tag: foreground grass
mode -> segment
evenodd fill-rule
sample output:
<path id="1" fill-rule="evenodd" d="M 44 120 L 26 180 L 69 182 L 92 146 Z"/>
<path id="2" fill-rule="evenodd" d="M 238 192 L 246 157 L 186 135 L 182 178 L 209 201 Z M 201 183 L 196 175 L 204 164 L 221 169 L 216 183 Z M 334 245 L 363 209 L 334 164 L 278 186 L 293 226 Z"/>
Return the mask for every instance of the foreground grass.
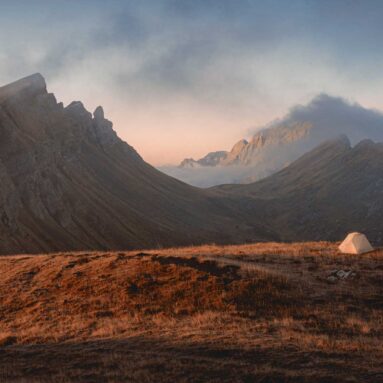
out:
<path id="1" fill-rule="evenodd" d="M 359 256 L 338 254 L 336 245 L 331 243 L 280 244 L 272 243 L 237 246 L 208 246 L 138 252 L 54 254 L 35 256 L 10 256 L 0 258 L 0 382 L 257 382 L 380 382 L 383 378 L 383 250 Z"/>

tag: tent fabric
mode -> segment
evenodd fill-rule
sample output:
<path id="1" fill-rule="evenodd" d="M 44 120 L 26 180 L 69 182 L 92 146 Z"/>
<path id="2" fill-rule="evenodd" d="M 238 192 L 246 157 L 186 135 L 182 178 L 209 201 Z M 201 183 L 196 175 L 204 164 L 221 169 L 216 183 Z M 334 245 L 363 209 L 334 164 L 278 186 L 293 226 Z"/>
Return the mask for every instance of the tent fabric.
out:
<path id="1" fill-rule="evenodd" d="M 347 235 L 347 236 L 344 240 L 339 247 L 339 249 L 342 253 L 351 254 L 361 254 L 369 252 L 374 250 L 370 243 L 364 234 L 355 232 Z"/>

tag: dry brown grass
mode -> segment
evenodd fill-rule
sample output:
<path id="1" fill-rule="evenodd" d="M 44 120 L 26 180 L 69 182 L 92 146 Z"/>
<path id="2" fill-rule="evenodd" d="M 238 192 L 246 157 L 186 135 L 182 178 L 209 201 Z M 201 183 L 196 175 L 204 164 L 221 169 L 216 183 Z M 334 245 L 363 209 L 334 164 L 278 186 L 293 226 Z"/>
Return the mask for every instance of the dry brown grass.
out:
<path id="1" fill-rule="evenodd" d="M 83 253 L 30 256 L 9 256 L 0 258 L 0 382 L 223 382 L 341 382 L 350 381 L 383 382 L 383 250 L 359 256 L 340 255 L 334 243 L 277 244 L 271 243 L 236 246 L 207 246 L 120 253 Z M 352 270 L 353 276 L 345 280 L 328 280 L 334 270 Z"/>

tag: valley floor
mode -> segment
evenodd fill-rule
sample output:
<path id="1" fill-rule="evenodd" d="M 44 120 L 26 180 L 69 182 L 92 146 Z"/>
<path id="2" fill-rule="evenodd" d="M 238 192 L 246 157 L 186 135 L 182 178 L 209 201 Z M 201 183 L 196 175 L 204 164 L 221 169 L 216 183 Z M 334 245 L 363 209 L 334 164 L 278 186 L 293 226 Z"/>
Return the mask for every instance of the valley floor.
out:
<path id="1" fill-rule="evenodd" d="M 284 244 L 273 243 L 236 246 L 208 246 L 133 252 L 85 252 L 27 256 L 0 256 L 0 382 L 301 382 L 383 382 L 383 250 L 359 256 L 338 254 L 336 243 L 318 243 Z"/>

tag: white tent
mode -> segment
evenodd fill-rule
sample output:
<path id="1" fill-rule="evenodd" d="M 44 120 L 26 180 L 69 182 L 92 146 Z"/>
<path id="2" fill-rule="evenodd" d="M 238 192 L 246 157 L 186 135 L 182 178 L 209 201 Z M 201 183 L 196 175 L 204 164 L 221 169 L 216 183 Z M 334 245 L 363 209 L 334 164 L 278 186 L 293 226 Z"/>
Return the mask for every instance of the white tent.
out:
<path id="1" fill-rule="evenodd" d="M 342 253 L 351 254 L 361 254 L 369 252 L 374 250 L 370 243 L 364 234 L 359 233 L 355 232 L 347 235 L 345 239 L 338 248 Z"/>

